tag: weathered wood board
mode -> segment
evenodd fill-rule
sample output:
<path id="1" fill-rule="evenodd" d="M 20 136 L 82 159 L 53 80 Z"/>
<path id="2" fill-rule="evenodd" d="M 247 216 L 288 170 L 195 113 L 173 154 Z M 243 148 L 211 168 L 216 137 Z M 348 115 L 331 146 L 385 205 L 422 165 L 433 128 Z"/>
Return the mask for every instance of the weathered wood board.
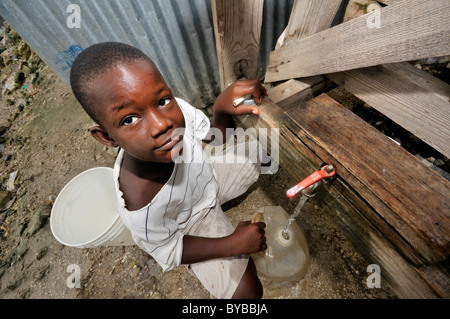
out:
<path id="1" fill-rule="evenodd" d="M 316 154 L 323 160 L 335 166 L 339 175 L 349 183 L 413 248 L 419 252 L 426 262 L 435 263 L 447 258 L 450 251 L 450 203 L 447 198 L 450 193 L 450 183 L 437 174 L 374 128 L 323 93 L 322 95 L 285 113 L 285 124 Z"/>
<path id="2" fill-rule="evenodd" d="M 408 63 L 395 63 L 329 74 L 326 76 L 353 94 L 440 152 L 450 158 L 450 86 L 428 73 L 419 69 Z"/>
<path id="3" fill-rule="evenodd" d="M 324 74 L 383 64 L 415 60 L 423 58 L 450 54 L 450 22 L 450 7 L 447 0 L 424 1 L 420 0 L 407 0 L 379 9 L 380 19 L 380 25 L 370 23 L 374 13 L 369 13 L 292 43 L 275 50 L 270 55 L 269 62 L 266 72 L 266 81 L 271 82 Z"/>

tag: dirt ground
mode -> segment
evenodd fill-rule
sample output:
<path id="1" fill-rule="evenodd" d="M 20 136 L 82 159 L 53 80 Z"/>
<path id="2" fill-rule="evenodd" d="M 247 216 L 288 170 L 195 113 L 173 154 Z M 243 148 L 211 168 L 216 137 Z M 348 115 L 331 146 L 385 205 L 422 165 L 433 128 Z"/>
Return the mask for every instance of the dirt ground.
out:
<path id="1" fill-rule="evenodd" d="M 93 123 L 81 109 L 70 90 L 39 58 L 35 56 L 17 35 L 12 34 L 10 42 L 6 47 L 15 49 L 2 55 L 4 61 L 1 66 L 0 143 L 0 273 L 0 298 L 10 299 L 23 298 L 61 298 L 68 299 L 89 298 L 186 299 L 210 298 L 209 294 L 192 275 L 182 266 L 164 273 L 151 257 L 135 246 L 82 249 L 67 247 L 56 241 L 50 230 L 49 219 L 52 203 L 65 184 L 78 174 L 90 168 L 100 166 L 112 167 L 116 153 L 92 139 L 87 130 Z M 368 261 L 364 260 L 311 198 L 296 221 L 305 232 L 310 252 L 310 265 L 305 279 L 279 283 L 263 280 L 264 298 L 334 299 L 347 298 L 353 299 L 368 298 L 375 299 L 396 298 L 387 285 L 382 283 L 381 289 L 371 289 L 366 286 Z M 242 220 L 248 220 L 259 207 L 281 205 L 291 214 L 295 205 L 284 196 L 286 190 L 297 182 L 291 179 L 281 168 L 275 175 L 262 175 L 258 182 L 244 196 L 225 206 L 226 213 L 235 225 Z M 81 277 L 81 288 L 71 288 L 66 281 L 73 272 L 67 270 L 69 265 L 79 265 Z M 13 183 L 14 189 L 7 191 L 12 172 L 17 172 Z M 14 58 L 8 61 L 8 54 Z"/>

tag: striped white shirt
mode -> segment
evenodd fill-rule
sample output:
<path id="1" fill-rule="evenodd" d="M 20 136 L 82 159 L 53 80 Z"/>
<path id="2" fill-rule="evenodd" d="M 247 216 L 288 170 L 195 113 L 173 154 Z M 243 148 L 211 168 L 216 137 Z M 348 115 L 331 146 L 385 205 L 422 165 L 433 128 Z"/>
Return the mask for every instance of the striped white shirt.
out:
<path id="1" fill-rule="evenodd" d="M 114 166 L 114 179 L 120 215 L 125 225 L 131 232 L 134 240 L 138 246 L 150 254 L 160 265 L 166 271 L 181 264 L 184 233 L 198 220 L 204 217 L 208 212 L 207 208 L 215 206 L 218 190 L 216 175 L 210 160 L 202 148 L 201 142 L 209 131 L 210 123 L 207 117 L 200 111 L 182 99 L 176 98 L 185 119 L 185 129 L 183 137 L 183 160 L 175 162 L 174 168 L 170 178 L 149 204 L 139 210 L 127 211 L 122 193 L 119 188 L 119 177 L 124 151 L 120 150 Z"/>

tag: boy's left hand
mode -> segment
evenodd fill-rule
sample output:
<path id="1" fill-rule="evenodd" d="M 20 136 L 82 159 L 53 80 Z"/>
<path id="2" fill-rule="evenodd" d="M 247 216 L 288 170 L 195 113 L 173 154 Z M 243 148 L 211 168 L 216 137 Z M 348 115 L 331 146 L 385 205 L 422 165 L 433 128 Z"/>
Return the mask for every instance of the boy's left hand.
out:
<path id="1" fill-rule="evenodd" d="M 241 104 L 236 106 L 233 105 L 233 101 L 237 99 L 245 96 L 252 95 L 256 103 L 260 104 L 262 99 L 264 95 L 267 96 L 267 91 L 262 85 L 258 78 L 254 79 L 248 80 L 239 80 L 233 83 L 220 94 L 216 100 L 214 107 L 214 111 L 223 114 L 234 115 L 255 114 L 259 114 L 259 109 L 255 106 L 249 106 Z"/>

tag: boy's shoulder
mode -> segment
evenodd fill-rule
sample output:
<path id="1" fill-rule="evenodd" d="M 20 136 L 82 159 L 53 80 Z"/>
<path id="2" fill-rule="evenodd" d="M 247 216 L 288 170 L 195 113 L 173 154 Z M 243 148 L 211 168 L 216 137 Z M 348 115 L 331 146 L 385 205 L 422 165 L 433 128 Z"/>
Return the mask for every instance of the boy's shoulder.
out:
<path id="1" fill-rule="evenodd" d="M 119 153 L 118 157 L 116 161 L 114 176 L 117 180 L 117 185 L 122 195 L 127 210 L 132 211 L 141 209 L 147 206 L 170 178 L 173 170 L 173 165 L 162 166 L 157 170 L 159 174 L 154 178 L 144 178 L 135 174 L 131 173 L 130 165 L 129 161 L 123 159 L 128 154 L 122 149 Z"/>

